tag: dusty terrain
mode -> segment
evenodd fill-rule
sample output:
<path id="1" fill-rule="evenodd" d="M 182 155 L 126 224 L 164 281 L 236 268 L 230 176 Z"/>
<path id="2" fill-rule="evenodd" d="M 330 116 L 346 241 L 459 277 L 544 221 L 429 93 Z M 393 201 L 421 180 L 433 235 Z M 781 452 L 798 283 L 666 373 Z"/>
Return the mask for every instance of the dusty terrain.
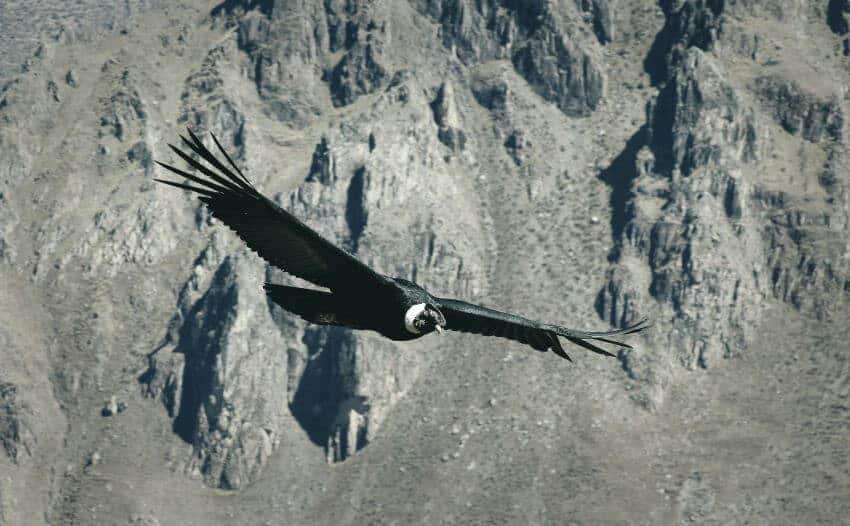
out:
<path id="1" fill-rule="evenodd" d="M 535 0 L 324 0 L 122 4 L 89 0 L 71 4 L 7 2 L 0 14 L 0 474 L 0 524 L 773 524 L 842 523 L 850 513 L 850 61 L 850 4 L 845 0 Z M 368 334 L 307 325 L 265 301 L 262 281 L 291 282 L 250 252 L 190 196 L 151 181 L 161 171 L 152 160 L 178 161 L 166 145 L 187 127 L 219 136 L 259 189 L 383 273 L 414 279 L 434 291 L 582 329 L 606 328 L 650 316 L 656 325 L 613 361 L 573 349 L 574 364 L 507 341 L 453 333 L 400 345 Z"/>

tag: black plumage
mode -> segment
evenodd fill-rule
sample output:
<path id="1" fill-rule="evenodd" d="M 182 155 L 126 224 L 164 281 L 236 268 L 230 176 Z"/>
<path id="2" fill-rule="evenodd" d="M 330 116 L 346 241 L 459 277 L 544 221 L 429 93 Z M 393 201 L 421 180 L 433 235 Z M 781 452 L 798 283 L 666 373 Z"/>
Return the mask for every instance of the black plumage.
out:
<path id="1" fill-rule="evenodd" d="M 625 328 L 608 332 L 583 332 L 532 320 L 458 300 L 433 296 L 423 288 L 408 280 L 383 276 L 322 237 L 308 226 L 258 192 L 243 174 L 213 135 L 212 140 L 226 161 L 227 165 L 210 152 L 193 132 L 188 129 L 189 139 L 181 136 L 183 143 L 202 160 L 196 159 L 172 145 L 168 145 L 198 173 L 193 174 L 157 161 L 163 167 L 189 181 L 184 183 L 159 179 L 161 183 L 196 192 L 214 216 L 228 226 L 254 251 L 271 264 L 291 274 L 328 290 L 322 291 L 265 283 L 265 290 L 272 300 L 283 308 L 313 323 L 345 326 L 354 329 L 372 330 L 394 340 L 411 340 L 432 332 L 447 329 L 510 339 L 526 344 L 539 351 L 550 350 L 566 359 L 570 359 L 559 342 L 559 336 L 594 352 L 609 356 L 613 354 L 599 346 L 597 341 L 629 349 L 629 344 L 609 339 L 613 336 L 635 333 L 648 327 L 645 320 Z"/>

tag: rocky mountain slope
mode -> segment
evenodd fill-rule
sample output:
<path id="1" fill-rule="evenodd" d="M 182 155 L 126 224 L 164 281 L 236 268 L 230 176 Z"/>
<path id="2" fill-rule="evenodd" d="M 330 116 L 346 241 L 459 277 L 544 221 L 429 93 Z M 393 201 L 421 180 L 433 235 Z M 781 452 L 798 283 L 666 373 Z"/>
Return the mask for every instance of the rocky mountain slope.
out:
<path id="1" fill-rule="evenodd" d="M 14 2 L 2 14 L 4 52 L 0 83 L 0 524 L 71 524 L 746 523 L 834 523 L 850 511 L 850 361 L 850 150 L 848 146 L 850 95 L 850 6 L 846 1 L 712 0 L 327 0 L 109 4 L 92 1 L 38 7 Z M 266 301 L 261 284 L 296 280 L 267 266 L 190 196 L 154 183 L 156 160 L 174 161 L 168 146 L 185 127 L 217 135 L 261 191 L 381 272 L 412 279 L 436 292 L 582 328 L 618 326 L 648 315 L 656 325 L 615 361 L 573 352 L 575 365 L 507 341 L 453 333 L 401 345 L 370 334 L 306 324 Z"/>

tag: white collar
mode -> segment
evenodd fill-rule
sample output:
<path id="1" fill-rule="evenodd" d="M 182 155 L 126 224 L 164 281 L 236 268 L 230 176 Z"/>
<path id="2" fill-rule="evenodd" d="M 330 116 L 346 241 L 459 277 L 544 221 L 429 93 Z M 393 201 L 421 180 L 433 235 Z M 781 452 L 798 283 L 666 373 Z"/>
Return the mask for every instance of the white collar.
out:
<path id="1" fill-rule="evenodd" d="M 416 304 L 411 307 L 406 311 L 404 320 L 406 329 L 410 332 L 414 334 L 421 334 L 421 331 L 415 326 L 414 322 L 417 317 L 426 309 L 426 303 L 419 303 L 421 304 Z"/>

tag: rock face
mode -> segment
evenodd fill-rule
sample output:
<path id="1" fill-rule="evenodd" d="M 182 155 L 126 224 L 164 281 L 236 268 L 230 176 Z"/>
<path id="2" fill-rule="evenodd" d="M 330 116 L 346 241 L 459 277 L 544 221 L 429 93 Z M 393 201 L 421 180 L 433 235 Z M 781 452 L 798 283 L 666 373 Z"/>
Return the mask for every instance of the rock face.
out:
<path id="1" fill-rule="evenodd" d="M 759 77 L 756 81 L 756 89 L 764 104 L 769 106 L 772 111 L 772 117 L 789 133 L 793 135 L 800 135 L 808 141 L 818 143 L 824 138 L 834 141 L 841 142 L 844 123 L 843 113 L 839 103 L 836 99 L 825 101 L 806 93 L 792 80 L 783 79 L 775 76 Z"/>
<path id="2" fill-rule="evenodd" d="M 179 296 L 178 310 L 162 345 L 150 358 L 149 369 L 142 377 L 146 393 L 160 399 L 173 419 L 175 432 L 194 446 L 194 455 L 185 468 L 202 476 L 207 483 L 224 488 L 239 488 L 256 477 L 278 443 L 283 425 L 292 425 L 289 411 L 314 442 L 326 448 L 328 462 L 342 461 L 368 443 L 395 402 L 407 391 L 423 365 L 420 358 L 402 353 L 400 346 L 377 337 L 338 328 L 309 326 L 270 303 L 259 293 L 263 270 L 254 256 L 221 256 L 237 243 L 223 240 L 221 232 L 196 260 L 194 270 Z M 306 180 L 281 204 L 332 240 L 385 272 L 439 287 L 445 294 L 466 296 L 479 289 L 480 263 L 472 246 L 461 252 L 449 244 L 459 226 L 436 220 L 425 204 L 453 192 L 456 184 L 447 173 L 439 132 L 430 116 L 428 101 L 414 77 L 400 75 L 363 115 L 358 115 L 318 141 Z M 458 122 L 454 110 L 438 110 L 443 130 Z M 266 272 L 272 282 L 290 282 L 286 276 L 271 268 Z M 396 113 L 398 118 L 373 126 L 377 114 Z M 400 236 L 408 247 L 387 251 L 384 247 Z M 458 202 L 453 216 L 475 218 Z M 398 152 L 393 158 L 379 155 L 383 150 Z M 412 207 L 423 213 L 401 212 Z M 475 224 L 462 223 L 465 228 L 476 228 Z"/>
<path id="3" fill-rule="evenodd" d="M 696 47 L 676 58 L 677 68 L 648 107 L 648 124 L 634 140 L 635 144 L 608 172 L 612 179 L 619 176 L 620 167 L 632 169 L 632 178 L 614 182 L 625 187 L 614 191 L 622 196 L 612 227 L 621 237 L 614 254 L 620 265 L 609 271 L 609 280 L 597 298 L 597 310 L 614 324 L 626 324 L 647 310 L 670 309 L 664 316 L 675 320 L 664 347 L 677 350 L 675 361 L 687 367 L 705 367 L 744 348 L 762 300 L 758 284 L 763 255 L 746 249 L 759 241 L 751 213 L 746 206 L 750 190 L 741 175 L 747 164 L 764 157 L 765 127 L 729 86 L 712 60 Z M 623 362 L 631 376 L 651 375 L 650 390 L 646 402 L 652 407 L 660 403 L 659 376 L 664 373 L 634 370 L 633 359 L 627 355 Z M 648 307 L 639 290 L 646 290 L 658 307 Z M 646 265 L 646 270 L 633 268 Z"/>
<path id="4" fill-rule="evenodd" d="M 225 488 L 238 488 L 255 477 L 270 455 L 285 417 L 287 377 L 283 341 L 274 324 L 262 297 L 257 294 L 257 283 L 262 277 L 262 269 L 253 258 L 236 255 L 224 257 L 212 274 L 202 281 L 200 268 L 183 290 L 177 318 L 171 321 L 177 332 L 175 342 L 170 339 L 151 359 L 151 367 L 145 378 L 149 391 L 161 398 L 174 418 L 174 432 L 194 445 L 194 455 L 186 467 L 188 471 L 202 474 L 206 483 Z M 277 386 L 272 392 L 260 394 L 254 388 Z M 198 292 L 204 293 L 193 301 Z"/>
<path id="5" fill-rule="evenodd" d="M 659 85 L 659 93 L 647 106 L 647 123 L 602 175 L 613 187 L 614 265 L 597 299 L 597 311 L 613 323 L 624 324 L 634 319 L 638 313 L 662 308 L 674 322 L 664 347 L 677 350 L 677 361 L 686 366 L 706 368 L 745 349 L 755 335 L 748 330 L 759 321 L 766 296 L 772 295 L 820 317 L 846 300 L 846 276 L 831 264 L 837 253 L 816 262 L 812 256 L 813 244 L 836 224 L 846 224 L 846 178 L 834 177 L 836 167 L 845 165 L 843 105 L 835 98 L 822 100 L 790 80 L 777 76 L 758 77 L 752 85 L 753 94 L 743 98 L 720 63 L 707 52 L 723 40 L 724 2 L 687 1 L 667 10 L 667 21 L 650 52 L 649 68 Z M 771 178 L 751 178 L 760 169 L 771 170 L 772 161 L 796 146 L 803 155 L 826 161 L 815 179 L 831 194 L 818 204 L 827 209 L 814 219 L 808 211 L 795 211 L 788 192 L 773 192 Z M 673 373 L 663 360 L 656 363 L 627 353 L 620 357 L 628 374 L 649 386 L 640 399 L 652 408 L 663 401 L 663 387 Z M 802 144 L 787 135 L 802 138 Z"/>
<path id="6" fill-rule="evenodd" d="M 466 142 L 466 136 L 463 130 L 458 128 L 460 125 L 460 118 L 457 111 L 454 99 L 454 92 L 450 83 L 444 82 L 440 87 L 434 100 L 431 105 L 434 115 L 434 121 L 439 126 L 438 135 L 439 140 L 453 150 L 458 151 L 464 149 Z"/>
<path id="7" fill-rule="evenodd" d="M 576 116 L 587 115 L 596 108 L 604 94 L 605 76 L 597 62 L 598 44 L 585 38 L 570 28 L 565 19 L 571 15 L 576 18 L 576 4 L 571 1 L 518 3 L 498 0 L 475 2 L 464 0 L 445 0 L 441 1 L 421 2 L 421 10 L 440 22 L 444 46 L 454 49 L 459 59 L 466 64 L 509 58 L 516 69 L 542 97 L 554 103 L 567 115 Z M 593 11 L 601 41 L 609 40 L 611 29 L 606 2 L 588 2 L 586 9 Z"/>
<path id="8" fill-rule="evenodd" d="M 386 2 L 329 0 L 325 2 L 259 3 L 251 1 L 224 3 L 212 11 L 230 26 L 236 26 L 239 48 L 247 54 L 251 64 L 248 75 L 255 85 L 269 115 L 286 122 L 304 125 L 319 112 L 329 97 L 335 106 L 349 105 L 364 94 L 370 94 L 385 85 L 391 75 L 382 52 L 390 37 L 390 30 L 385 13 L 389 7 Z M 335 63 L 325 65 L 324 60 L 330 53 L 339 56 Z"/>
<path id="9" fill-rule="evenodd" d="M 0 440 L 7 455 L 13 462 L 17 463 L 25 457 L 33 454 L 35 447 L 35 440 L 27 420 L 33 416 L 29 408 L 18 399 L 16 386 L 10 383 L 1 383 L 0 388 Z"/>
<path id="10" fill-rule="evenodd" d="M 397 79 L 389 90 L 379 98 L 370 112 L 375 115 L 394 110 L 399 116 L 382 127 L 372 127 L 369 118 L 354 119 L 339 132 L 322 139 L 314 153 L 310 172 L 304 184 L 291 196 L 289 209 L 310 224 L 320 225 L 323 233 L 387 274 L 405 277 L 450 295 L 467 296 L 480 289 L 480 256 L 472 246 L 455 246 L 457 226 L 436 219 L 425 203 L 449 194 L 456 184 L 445 171 L 441 145 L 430 121 L 422 110 L 428 107 L 414 78 Z M 307 349 L 291 351 L 289 360 L 298 384 L 290 390 L 292 410 L 314 439 L 326 446 L 329 461 L 342 460 L 365 445 L 376 432 L 388 410 L 406 392 L 423 365 L 421 358 L 404 354 L 402 346 L 368 334 L 324 327 L 307 327 L 299 336 Z M 467 217 L 466 228 L 477 228 L 464 213 L 463 203 L 455 203 L 454 217 Z M 394 238 L 404 240 L 389 258 L 387 248 Z M 378 153 L 386 150 L 400 153 L 391 160 Z M 403 210 L 407 211 L 404 225 L 398 221 Z"/>
<path id="11" fill-rule="evenodd" d="M 531 0 L 229 0 L 204 4 L 23 3 L 13 0 L 0 10 L 0 128 L 0 523 L 97 524 L 274 524 L 707 522 L 712 523 L 837 523 L 849 514 L 847 441 L 850 184 L 847 2 L 792 0 Z M 262 282 L 310 287 L 254 255 L 194 197 L 152 181 L 163 174 L 153 161 L 185 166 L 168 147 L 187 126 L 207 142 L 212 131 L 259 191 L 381 273 L 414 280 L 439 296 L 454 297 L 581 329 L 604 330 L 649 316 L 655 324 L 614 361 L 573 351 L 574 365 L 504 340 L 458 333 L 397 344 L 367 332 L 309 324 L 267 300 Z"/>

